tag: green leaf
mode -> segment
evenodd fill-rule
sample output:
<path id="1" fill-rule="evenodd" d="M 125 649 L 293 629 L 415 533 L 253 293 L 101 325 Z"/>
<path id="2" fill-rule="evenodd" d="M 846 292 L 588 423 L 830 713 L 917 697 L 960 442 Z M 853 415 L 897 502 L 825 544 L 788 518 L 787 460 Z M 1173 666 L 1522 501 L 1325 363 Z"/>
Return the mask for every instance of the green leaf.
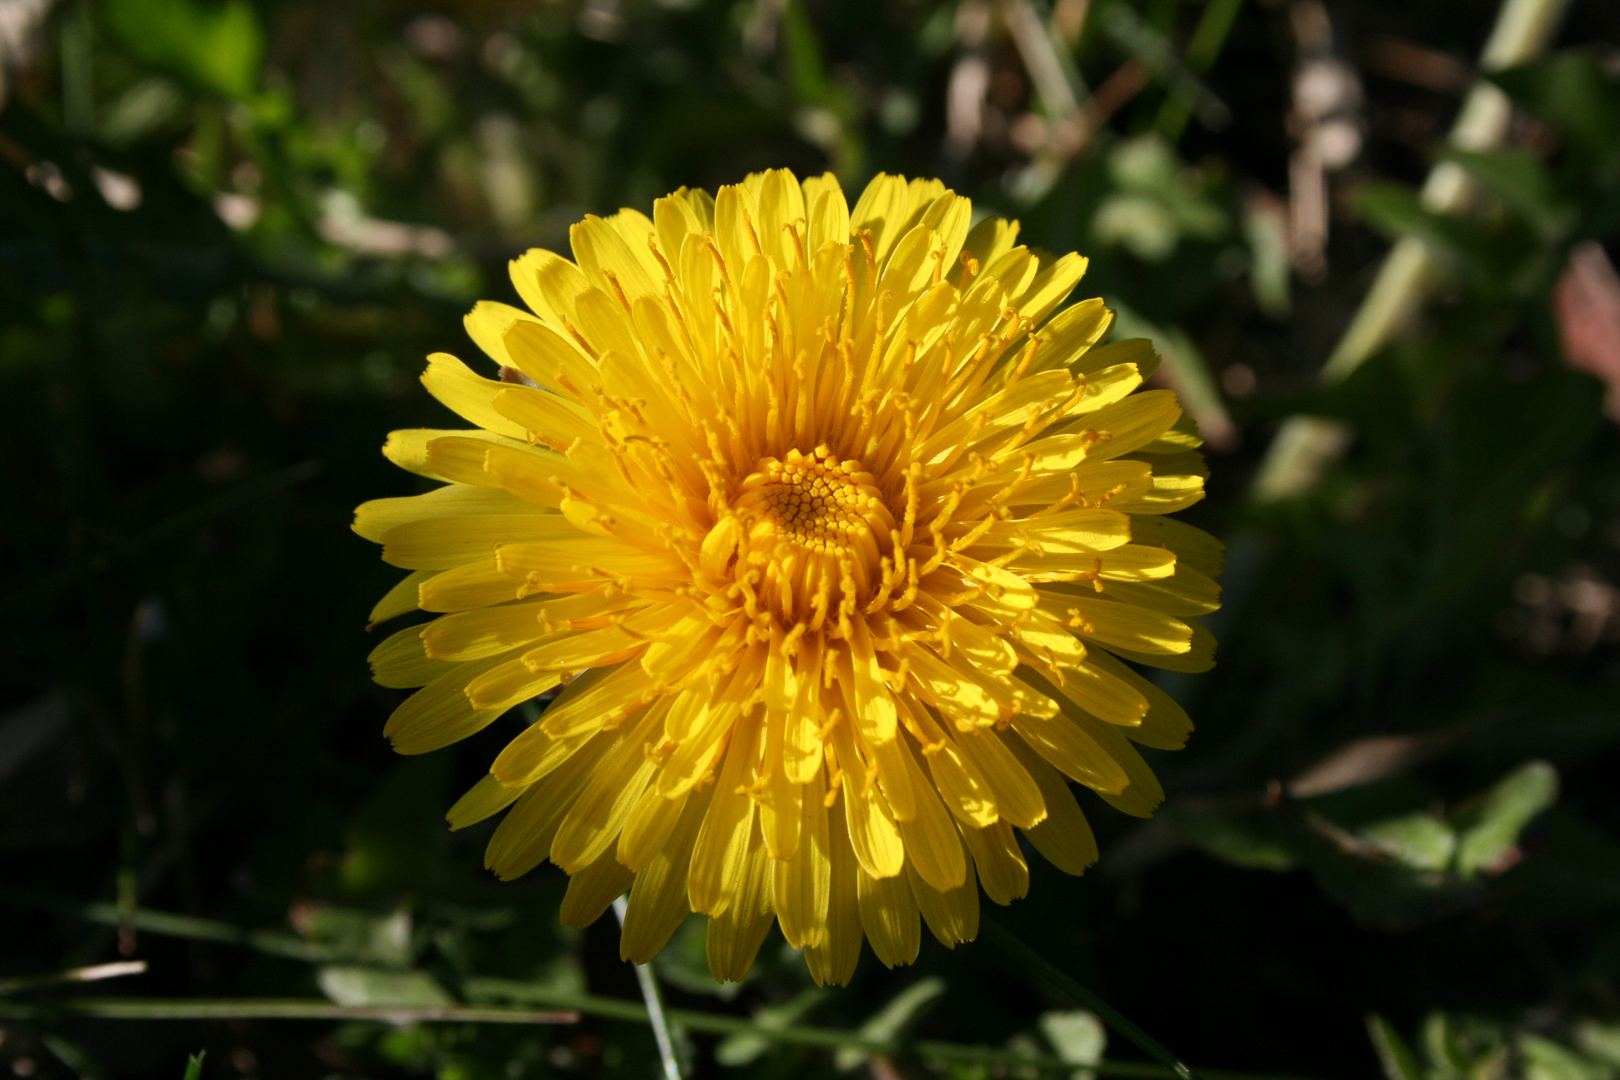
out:
<path id="1" fill-rule="evenodd" d="M 900 992 L 859 1029 L 859 1037 L 872 1041 L 886 1041 L 896 1039 L 904 1028 L 916 1018 L 926 1006 L 946 991 L 945 980 L 936 976 L 931 976 L 919 980 Z M 835 1065 L 839 1071 L 850 1071 L 864 1062 L 868 1056 L 866 1050 L 850 1047 L 841 1047 L 835 1053 Z"/>
<path id="2" fill-rule="evenodd" d="M 1095 1066 L 1102 1061 L 1107 1041 L 1106 1027 L 1094 1014 L 1085 1010 L 1054 1010 L 1041 1014 L 1037 1025 L 1062 1061 L 1076 1065 Z M 1078 1080 L 1095 1075 L 1088 1070 L 1077 1070 L 1071 1076 Z"/>
<path id="3" fill-rule="evenodd" d="M 1404 865 L 1421 870 L 1437 871 L 1445 869 L 1451 862 L 1457 846 L 1457 836 L 1446 822 L 1430 814 L 1416 813 L 1372 824 L 1361 829 L 1359 835 L 1365 842 Z"/>
<path id="4" fill-rule="evenodd" d="M 1528 64 L 1491 74 L 1490 78 L 1512 98 L 1543 119 L 1557 126 L 1573 141 L 1596 156 L 1610 157 L 1616 153 L 1615 132 L 1620 130 L 1620 82 L 1605 71 L 1601 61 L 1591 50 L 1566 51 Z"/>
<path id="5" fill-rule="evenodd" d="M 419 971 L 403 971 L 347 965 L 332 965 L 320 968 L 316 974 L 317 983 L 324 994 L 335 1003 L 347 1006 L 434 1006 L 455 1004 L 454 998 L 427 973 Z"/>
<path id="6" fill-rule="evenodd" d="M 356 957 L 381 965 L 398 968 L 409 966 L 413 958 L 412 947 L 413 920 L 408 912 L 397 911 L 384 915 L 362 910 L 322 904 L 299 905 L 294 915 L 297 928 L 307 940 L 332 947 L 341 955 Z"/>
<path id="7" fill-rule="evenodd" d="M 105 0 L 101 7 L 109 27 L 134 57 L 202 88 L 236 100 L 249 100 L 257 89 L 264 44 L 262 31 L 251 4 L 244 0 L 213 3 L 202 0 Z"/>
<path id="8" fill-rule="evenodd" d="M 1468 170 L 1481 185 L 1522 217 L 1539 236 L 1546 240 L 1554 239 L 1564 232 L 1574 219 L 1574 209 L 1561 195 L 1542 161 L 1529 149 L 1517 147 L 1487 151 L 1471 151 L 1449 146 L 1441 151 L 1441 156 L 1458 163 Z"/>
<path id="9" fill-rule="evenodd" d="M 203 1063 L 206 1051 L 204 1050 L 190 1056 L 185 1069 L 183 1080 L 201 1080 Z"/>
<path id="10" fill-rule="evenodd" d="M 1521 1034 L 1517 1041 L 1517 1048 L 1523 1060 L 1522 1077 L 1526 1080 L 1611 1080 L 1612 1072 L 1605 1064 L 1593 1061 L 1549 1039 L 1531 1034 Z"/>
<path id="11" fill-rule="evenodd" d="M 753 1021 L 762 1032 L 774 1031 L 797 1023 L 815 1006 L 827 997 L 828 993 L 820 988 L 810 987 L 781 1005 L 763 1007 L 754 1014 Z M 749 1064 L 773 1045 L 773 1040 L 765 1035 L 748 1032 L 731 1035 L 720 1042 L 715 1051 L 716 1060 L 728 1067 L 737 1067 Z"/>
<path id="12" fill-rule="evenodd" d="M 1283 871 L 1293 869 L 1298 863 L 1297 857 L 1267 811 L 1258 808 L 1229 811 L 1208 809 L 1184 802 L 1161 810 L 1161 816 L 1188 840 L 1206 854 L 1221 861 L 1244 868 Z"/>
<path id="13" fill-rule="evenodd" d="M 1585 1021 L 1575 1027 L 1575 1042 L 1586 1056 L 1620 1068 L 1620 1024 Z"/>
<path id="14" fill-rule="evenodd" d="M 1369 225 L 1394 239 L 1410 236 L 1422 241 L 1436 257 L 1452 267 L 1466 268 L 1474 264 L 1467 225 L 1459 220 L 1436 214 L 1423 206 L 1416 191 L 1400 184 L 1372 181 L 1357 191 L 1356 201 L 1359 212 Z"/>
<path id="15" fill-rule="evenodd" d="M 1532 761 L 1520 767 L 1471 803 L 1459 809 L 1452 817 L 1458 836 L 1453 868 L 1462 877 L 1474 877 L 1501 863 L 1516 846 L 1519 836 L 1530 821 L 1553 804 L 1557 799 L 1559 784 L 1557 771 L 1546 762 Z"/>
<path id="16" fill-rule="evenodd" d="M 1425 1076 L 1413 1052 L 1390 1023 L 1381 1015 L 1374 1013 L 1367 1017 L 1368 1032 L 1383 1071 L 1387 1080 L 1425 1080 Z"/>

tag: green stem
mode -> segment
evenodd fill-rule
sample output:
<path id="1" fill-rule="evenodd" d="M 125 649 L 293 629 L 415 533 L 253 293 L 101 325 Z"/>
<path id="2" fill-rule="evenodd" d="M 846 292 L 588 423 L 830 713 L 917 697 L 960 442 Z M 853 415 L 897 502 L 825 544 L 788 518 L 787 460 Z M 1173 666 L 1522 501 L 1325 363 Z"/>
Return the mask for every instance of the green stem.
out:
<path id="1" fill-rule="evenodd" d="M 249 930 L 224 922 L 136 907 L 122 907 L 114 903 L 73 901 L 26 889 L 0 887 L 0 901 L 67 914 L 89 922 L 113 926 L 127 926 L 135 930 L 184 939 L 216 942 L 247 947 L 265 953 L 308 962 L 328 962 L 366 959 L 322 945 L 305 941 L 288 932 Z"/>
<path id="2" fill-rule="evenodd" d="M 1020 964 L 1030 969 L 1061 993 L 1096 1014 L 1103 1022 L 1167 1068 L 1173 1075 L 1185 1080 L 1203 1080 L 1195 1071 L 1096 994 L 1055 966 L 1033 949 L 993 920 L 981 917 L 981 929 Z"/>
<path id="3" fill-rule="evenodd" d="M 319 1000 L 211 1000 L 84 998 L 52 1000 L 48 1005 L 29 1005 L 0 1001 L 0 1018 L 32 1018 L 61 1011 L 112 1019 L 181 1020 L 232 1018 L 356 1020 L 376 1019 L 391 1022 L 560 1022 L 555 1014 L 480 1005 L 418 1008 L 342 1006 Z M 765 1027 L 751 1019 L 683 1009 L 665 1009 L 667 1024 L 716 1035 L 746 1034 L 776 1042 L 831 1048 L 851 1048 L 871 1054 L 912 1053 L 938 1062 L 1027 1067 L 1054 1072 L 1074 1072 L 1078 1065 L 1051 1056 L 1029 1056 L 1016 1051 L 933 1040 L 869 1039 L 855 1032 L 795 1025 Z M 222 922 L 138 908 L 124 913 L 132 927 L 155 934 L 236 945 L 287 958 L 318 963 L 366 959 L 275 931 L 251 931 Z M 551 989 L 522 981 L 494 978 L 471 978 L 460 986 L 464 994 L 475 999 L 504 1000 L 642 1024 L 651 1022 L 647 1006 L 634 1001 Z M 0 887 L 0 900 L 62 912 L 94 922 L 118 926 L 121 914 L 115 904 L 78 902 L 28 890 Z M 1164 1065 L 1133 1062 L 1103 1062 L 1083 1068 L 1100 1076 L 1134 1077 L 1143 1080 L 1183 1080 L 1198 1076 L 1162 1049 Z M 1068 979 L 1070 993 L 1078 989 L 1080 999 L 1129 1039 L 1131 1031 L 1157 1046 L 1105 1004 Z M 1204 1069 L 1201 1080 L 1307 1080 L 1299 1077 Z M 983 924 L 993 936 L 1006 933 L 986 920 Z M 1051 967 L 1037 957 L 1037 967 Z"/>
<path id="4" fill-rule="evenodd" d="M 932 1040 L 871 1039 L 854 1032 L 797 1025 L 764 1027 L 749 1019 L 690 1010 L 668 1009 L 665 1014 L 669 1022 L 696 1031 L 721 1035 L 747 1034 L 778 1042 L 832 1048 L 848 1048 L 871 1054 L 892 1055 L 908 1051 L 939 1062 L 1016 1066 L 1071 1073 L 1080 1066 L 1051 1056 L 1028 1056 L 1015 1051 Z M 646 1007 L 631 1001 L 556 990 L 520 981 L 476 977 L 463 984 L 463 991 L 475 998 L 488 997 L 535 1003 L 637 1023 L 648 1022 Z M 1101 1076 L 1152 1078 L 1197 1077 L 1197 1073 L 1146 1063 L 1107 1061 L 1083 1067 Z M 1295 1078 L 1225 1071 L 1204 1071 L 1202 1080 L 1302 1080 Z"/>
<path id="5" fill-rule="evenodd" d="M 31 1019 L 57 1011 L 109 1019 L 150 1020 L 246 1019 L 328 1020 L 333 1021 L 373 1020 L 399 1024 L 428 1022 L 437 1023 L 471 1022 L 526 1024 L 562 1024 L 578 1022 L 578 1014 L 572 1011 L 545 1011 L 477 1006 L 346 1006 L 315 999 L 148 999 L 87 998 L 55 1000 L 48 1005 L 24 1006 L 0 1003 L 0 1017 L 11 1019 Z"/>
<path id="6" fill-rule="evenodd" d="M 1183 56 L 1183 62 L 1190 71 L 1201 75 L 1208 71 L 1224 46 L 1244 0 L 1208 0 Z M 1196 102 L 1195 97 L 1184 88 L 1172 88 L 1154 121 L 1154 128 L 1171 144 L 1178 142 L 1192 114 Z"/>

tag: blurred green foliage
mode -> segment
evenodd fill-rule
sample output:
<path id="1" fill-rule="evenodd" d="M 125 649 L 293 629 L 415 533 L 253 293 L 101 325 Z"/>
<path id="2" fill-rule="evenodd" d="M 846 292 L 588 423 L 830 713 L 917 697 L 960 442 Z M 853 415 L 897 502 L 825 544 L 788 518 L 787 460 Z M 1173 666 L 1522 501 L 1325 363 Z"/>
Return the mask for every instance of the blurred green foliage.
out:
<path id="1" fill-rule="evenodd" d="M 1321 1077 L 1597 1079 L 1620 1071 L 1620 811 L 1611 778 L 1620 761 L 1620 372 L 1620 76 L 1614 6 L 1574 0 L 1548 58 L 1489 76 L 1515 103 L 1505 143 L 1465 152 L 1442 143 L 1497 5 L 1293 0 L 884 0 L 532 0 L 65 0 L 0 4 L 0 594 L 0 850 L 6 857 L 0 976 L 34 976 L 127 956 L 149 961 L 148 974 L 90 989 L 133 998 L 305 997 L 358 1006 L 641 999 L 609 918 L 583 934 L 555 925 L 562 875 L 548 868 L 503 885 L 480 869 L 485 828 L 449 835 L 441 815 L 534 705 L 450 752 L 392 759 L 379 732 L 398 695 L 366 681 L 366 613 L 392 575 L 346 526 L 358 501 L 418 489 L 376 454 L 387 430 L 448 420 L 413 381 L 428 351 L 474 356 L 458 320 L 476 298 L 514 300 L 505 261 L 532 245 L 564 250 L 571 221 L 771 166 L 833 170 L 853 189 L 878 170 L 940 176 L 985 209 L 1021 218 L 1026 241 L 1092 257 L 1081 294 L 1107 296 L 1125 334 L 1150 336 L 1212 447 L 1210 498 L 1189 516 L 1230 544 L 1216 671 L 1162 677 L 1200 727 L 1188 750 L 1155 758 L 1170 800 L 1153 822 L 1127 821 L 1090 802 L 1104 860 L 1079 882 L 1038 867 L 1029 897 L 996 917 L 1196 1066 Z M 676 1050 L 694 1074 L 1023 1076 L 1039 1058 L 1081 1077 L 1134 1052 L 983 940 L 889 973 L 867 956 L 852 988 L 820 992 L 777 938 L 743 984 L 714 986 L 694 920 L 653 967 L 671 1007 L 754 1022 L 744 1031 L 675 1026 Z M 660 1065 L 647 1025 L 596 1014 L 563 1026 L 94 1020 L 52 1010 L 57 987 L 0 998 L 0 1058 L 17 1076 L 653 1076 Z M 1315 377 L 1392 238 L 1424 242 L 1441 268 L 1418 322 L 1337 385 Z M 1355 439 L 1304 496 L 1260 505 L 1246 491 L 1278 422 L 1300 414 L 1348 421 Z M 1479 191 L 1460 214 L 1436 214 L 1416 193 L 1434 161 L 1461 165 Z M 899 1047 L 893 1055 L 778 1038 L 808 1026 Z M 997 1063 L 929 1058 L 911 1039 L 977 1045 Z M 1340 156 L 1303 150 L 1333 125 Z"/>

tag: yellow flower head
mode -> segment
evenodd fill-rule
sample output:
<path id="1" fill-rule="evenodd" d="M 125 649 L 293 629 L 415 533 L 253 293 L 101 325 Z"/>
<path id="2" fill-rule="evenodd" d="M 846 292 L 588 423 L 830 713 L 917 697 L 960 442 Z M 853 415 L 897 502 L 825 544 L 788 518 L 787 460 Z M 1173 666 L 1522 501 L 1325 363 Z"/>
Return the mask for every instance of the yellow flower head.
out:
<path id="1" fill-rule="evenodd" d="M 440 617 L 390 636 L 371 656 L 379 683 L 421 689 L 394 712 L 384 731 L 402 754 L 432 751 L 478 731 L 518 704 L 563 687 L 448 815 L 457 829 L 509 808 L 488 846 L 487 865 L 508 880 L 549 858 L 571 876 L 561 918 L 582 927 L 629 890 L 622 955 L 646 963 L 691 910 L 708 916 L 707 953 L 717 979 L 742 978 L 775 920 L 821 984 L 848 982 L 865 936 L 887 966 L 915 959 L 922 920 L 947 947 L 976 936 L 979 887 L 999 905 L 1025 894 L 1029 874 L 1015 828 L 1055 865 L 1075 875 L 1096 859 L 1096 844 L 1067 782 L 1078 781 L 1127 814 L 1149 815 L 1163 792 L 1132 743 L 1177 749 L 1192 727 L 1180 707 L 1118 658 L 1185 671 L 1209 667 L 1214 643 L 1190 617 L 1216 609 L 1220 544 L 1164 515 L 1202 498 L 1199 440 L 1168 389 L 1136 392 L 1156 360 L 1143 340 L 1098 346 L 1112 317 L 1097 299 L 1058 309 L 1087 264 L 1016 245 L 1017 224 L 991 218 L 970 229 L 971 203 L 935 182 L 879 175 L 851 211 L 835 179 L 776 170 L 710 194 L 684 189 L 656 202 L 652 219 L 632 209 L 572 227 L 574 262 L 538 249 L 512 263 L 512 279 L 530 311 L 481 302 L 466 319 L 471 338 L 501 366 L 499 381 L 481 377 L 447 354 L 432 356 L 423 383 L 474 429 L 395 431 L 383 451 L 395 463 L 445 486 L 360 507 L 354 528 L 410 574 L 377 606 L 376 622 L 419 608 Z"/>

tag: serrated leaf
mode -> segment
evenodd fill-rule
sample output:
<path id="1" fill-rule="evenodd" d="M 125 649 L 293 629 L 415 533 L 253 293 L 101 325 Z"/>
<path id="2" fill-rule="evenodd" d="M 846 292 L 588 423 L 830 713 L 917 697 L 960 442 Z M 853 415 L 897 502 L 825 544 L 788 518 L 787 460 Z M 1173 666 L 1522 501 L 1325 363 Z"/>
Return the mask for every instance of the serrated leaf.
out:
<path id="1" fill-rule="evenodd" d="M 945 992 L 946 984 L 942 978 L 930 976 L 919 980 L 900 992 L 859 1029 L 859 1035 L 864 1039 L 872 1041 L 885 1041 L 894 1039 L 916 1018 L 927 1005 Z M 859 1066 L 868 1056 L 866 1051 L 851 1047 L 840 1047 L 835 1054 L 835 1065 L 839 1071 L 849 1071 Z"/>
<path id="2" fill-rule="evenodd" d="M 753 1023 L 762 1032 L 776 1031 L 795 1023 L 805 1016 L 812 1008 L 828 996 L 827 991 L 811 986 L 782 1005 L 762 1007 L 753 1015 Z M 716 1061 L 728 1067 L 737 1067 L 749 1064 L 773 1045 L 773 1040 L 764 1034 L 741 1032 L 727 1037 L 718 1044 L 715 1051 Z"/>

